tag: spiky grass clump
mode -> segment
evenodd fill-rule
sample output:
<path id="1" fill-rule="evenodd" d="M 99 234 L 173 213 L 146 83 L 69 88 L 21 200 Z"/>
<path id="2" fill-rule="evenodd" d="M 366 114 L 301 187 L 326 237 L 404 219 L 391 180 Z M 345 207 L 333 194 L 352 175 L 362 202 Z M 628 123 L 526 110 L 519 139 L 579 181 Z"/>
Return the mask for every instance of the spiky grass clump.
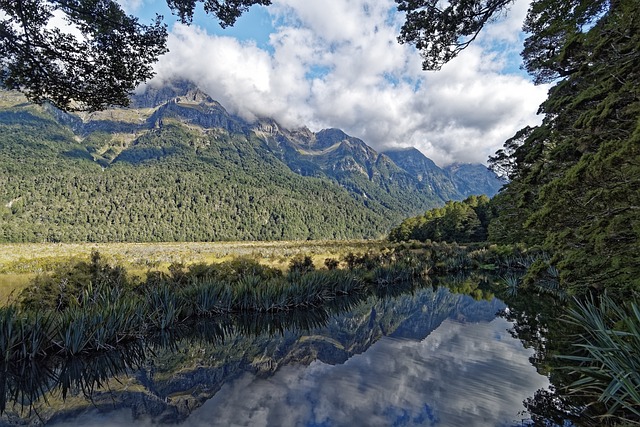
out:
<path id="1" fill-rule="evenodd" d="M 517 274 L 512 272 L 501 277 L 500 281 L 506 290 L 507 296 L 512 297 L 517 296 L 521 283 L 521 274 Z"/>
<path id="2" fill-rule="evenodd" d="M 158 286 L 148 288 L 145 294 L 146 305 L 144 314 L 146 322 L 153 328 L 161 330 L 168 329 L 185 318 L 184 312 L 185 306 L 183 300 L 180 298 L 178 293 L 167 284 L 162 284 Z"/>
<path id="3" fill-rule="evenodd" d="M 233 306 L 233 292 L 229 284 L 213 279 L 195 279 L 183 292 L 183 296 L 188 312 L 193 315 L 200 317 L 208 317 L 223 313 L 230 312 Z"/>
<path id="4" fill-rule="evenodd" d="M 293 268 L 285 275 L 280 270 L 259 264 L 254 258 L 241 258 L 219 264 L 172 265 L 167 273 L 157 271 L 149 273 L 144 283 L 129 280 L 124 269 L 106 264 L 98 253 L 92 253 L 91 262 L 81 262 L 58 269 L 53 275 L 39 277 L 22 297 L 20 304 L 4 307 L 0 313 L 0 354 L 5 361 L 30 359 L 54 354 L 72 356 L 115 349 L 121 344 L 139 339 L 159 331 L 166 332 L 189 320 L 226 313 L 267 313 L 319 307 L 341 296 L 376 292 L 405 289 L 400 283 L 408 282 L 420 271 L 425 272 L 424 265 L 408 254 L 399 259 L 393 251 L 378 255 L 352 256 L 354 270 L 316 270 L 311 268 L 307 258 L 299 257 Z"/>
<path id="5" fill-rule="evenodd" d="M 640 308 L 635 301 L 623 305 L 616 302 L 609 296 L 603 295 L 598 303 L 592 299 L 585 302 L 578 302 L 568 313 L 567 322 L 581 330 L 580 341 L 576 346 L 580 353 L 576 355 L 560 356 L 564 360 L 571 362 L 572 366 L 564 367 L 580 375 L 580 378 L 569 386 L 569 392 L 586 397 L 592 401 L 604 404 L 607 409 L 602 418 L 614 418 L 627 423 L 640 424 Z"/>
<path id="6" fill-rule="evenodd" d="M 51 345 L 50 338 L 52 332 L 55 328 L 55 323 L 51 315 L 47 315 L 40 313 L 34 313 L 26 312 L 15 306 L 0 307 L 0 356 L 2 362 L 8 363 L 17 358 L 30 360 L 46 355 Z"/>

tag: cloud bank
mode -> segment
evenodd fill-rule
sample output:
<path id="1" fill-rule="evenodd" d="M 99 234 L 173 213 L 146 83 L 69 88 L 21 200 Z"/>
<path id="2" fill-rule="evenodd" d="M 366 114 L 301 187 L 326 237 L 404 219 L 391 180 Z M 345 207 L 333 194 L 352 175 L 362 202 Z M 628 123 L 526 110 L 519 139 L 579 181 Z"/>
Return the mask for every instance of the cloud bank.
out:
<path id="1" fill-rule="evenodd" d="M 516 2 L 508 16 L 486 29 L 479 41 L 437 72 L 422 72 L 420 54 L 413 47 L 398 44 L 396 38 L 403 18 L 391 0 L 368 1 L 364 0 L 275 0 L 268 10 L 273 20 L 274 31 L 270 36 L 268 49 L 262 49 L 255 43 L 209 34 L 202 27 L 173 25 L 168 44 L 170 51 L 157 64 L 157 76 L 150 84 L 157 85 L 176 78 L 185 78 L 193 81 L 232 112 L 250 120 L 260 117 L 272 117 L 287 127 L 309 126 L 313 131 L 333 126 L 362 139 L 376 149 L 414 146 L 442 166 L 452 162 L 483 162 L 521 127 L 540 122 L 535 112 L 546 96 L 547 88 L 534 86 L 513 64 L 523 43 L 519 32 L 528 4 L 526 0 Z"/>

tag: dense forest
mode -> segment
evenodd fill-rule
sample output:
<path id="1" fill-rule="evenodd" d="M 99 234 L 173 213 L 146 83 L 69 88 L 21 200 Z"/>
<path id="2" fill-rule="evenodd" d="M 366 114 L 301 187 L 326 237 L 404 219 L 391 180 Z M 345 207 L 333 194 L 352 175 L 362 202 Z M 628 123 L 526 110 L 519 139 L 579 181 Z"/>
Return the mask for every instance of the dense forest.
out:
<path id="1" fill-rule="evenodd" d="M 613 2 L 608 12 L 601 17 L 592 16 L 593 9 L 576 10 L 574 15 L 542 16 L 548 5 L 539 4 L 539 25 L 548 25 L 529 39 L 530 50 L 538 38 L 549 37 L 563 25 L 575 25 L 575 21 L 595 20 L 589 31 L 572 34 L 558 56 L 547 60 L 532 56 L 538 67 L 534 73 L 545 73 L 554 78 L 567 74 L 553 86 L 541 108 L 544 118 L 541 126 L 523 128 L 489 159 L 491 168 L 510 181 L 488 204 L 475 201 L 450 203 L 445 207 L 405 221 L 390 234 L 392 239 L 483 241 L 505 244 L 525 243 L 530 246 L 541 246 L 553 254 L 552 263 L 559 269 L 563 283 L 574 293 L 583 293 L 590 289 L 625 293 L 640 289 L 640 213 L 640 53 L 640 16 L 638 1 Z"/>
<path id="2" fill-rule="evenodd" d="M 579 293 L 589 289 L 629 292 L 640 289 L 640 214 L 640 52 L 640 4 L 636 1 L 615 1 L 589 31 L 576 34 L 566 42 L 565 51 L 552 61 L 539 65 L 539 73 L 567 68 L 572 72 L 552 88 L 540 111 L 545 114 L 542 126 L 523 129 L 491 159 L 494 169 L 505 170 L 511 182 L 493 202 L 500 215 L 489 228 L 489 237 L 498 242 L 524 241 L 530 244 L 543 244 L 556 255 L 553 261 L 561 272 L 563 282 Z M 576 11 L 576 20 L 597 19 L 586 11 Z"/>
<path id="3" fill-rule="evenodd" d="M 17 94 L 2 91 L 0 113 L 0 242 L 124 242 L 379 238 L 405 216 L 478 192 L 494 194 L 503 182 L 481 165 L 456 165 L 456 171 L 442 170 L 415 149 L 382 154 L 335 128 L 315 134 L 307 130 L 289 131 L 268 120 L 253 125 L 228 114 L 224 108 L 188 83 L 178 83 L 175 88 L 136 97 L 136 108 L 107 110 L 86 119 L 48 106 L 41 107 L 22 102 Z"/>
<path id="4" fill-rule="evenodd" d="M 62 159 L 55 151 L 59 147 L 52 147 L 20 123 L 13 132 L 1 132 L 2 146 L 16 162 L 2 164 L 7 181 L 4 191 L 13 191 L 5 197 L 12 202 L 2 207 L 2 241 L 191 241 L 245 239 L 304 239 L 318 237 L 344 238 L 376 231 L 386 220 L 380 213 L 358 209 L 346 191 L 332 191 L 326 181 L 314 178 L 296 179 L 295 175 L 276 162 L 269 164 L 261 159 L 260 147 L 250 141 L 229 141 L 214 147 L 208 147 L 204 155 L 196 156 L 195 151 L 181 141 L 189 138 L 181 127 L 169 126 L 145 138 L 119 162 L 107 168 L 82 158 L 83 152 L 71 146 Z M 156 151 L 174 153 L 159 160 L 155 159 Z M 9 138 L 20 138 L 22 145 L 10 144 Z M 134 170 L 130 162 L 140 162 Z M 58 134 L 61 139 L 68 135 Z"/>
<path id="5" fill-rule="evenodd" d="M 389 235 L 389 240 L 396 242 L 413 240 L 424 241 L 446 241 L 462 243 L 479 242 L 486 242 L 489 223 L 493 215 L 491 210 L 490 199 L 486 196 L 472 196 L 462 201 L 449 201 L 443 207 L 431 209 L 424 214 L 406 219 L 397 227 L 392 230 Z"/>

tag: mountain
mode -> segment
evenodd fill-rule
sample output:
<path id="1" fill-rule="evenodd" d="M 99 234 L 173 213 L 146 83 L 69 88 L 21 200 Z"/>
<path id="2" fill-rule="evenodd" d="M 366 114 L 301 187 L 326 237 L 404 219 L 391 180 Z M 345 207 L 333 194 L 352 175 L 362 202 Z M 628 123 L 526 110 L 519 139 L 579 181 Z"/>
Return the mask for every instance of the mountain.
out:
<path id="1" fill-rule="evenodd" d="M 416 149 L 378 153 L 361 140 L 334 128 L 314 133 L 305 128 L 287 129 L 266 117 L 251 123 L 226 111 L 224 107 L 189 82 L 176 82 L 132 96 L 131 108 L 116 108 L 93 113 L 68 114 L 52 107 L 30 105 L 17 93 L 0 91 L 0 242 L 69 241 L 186 241 L 373 238 L 381 236 L 404 218 L 481 190 L 492 195 L 491 176 L 461 168 L 443 171 Z"/>
<path id="2" fill-rule="evenodd" d="M 400 167 L 409 173 L 418 183 L 418 188 L 431 193 L 444 200 L 456 200 L 464 197 L 463 193 L 458 190 L 448 174 L 431 160 L 415 148 L 408 148 L 404 149 L 390 150 L 383 152 Z"/>
<path id="3" fill-rule="evenodd" d="M 460 163 L 454 163 L 444 168 L 445 173 L 449 176 L 451 180 L 460 194 L 480 194 L 495 195 L 507 182 L 499 177 L 485 166 L 480 164 Z"/>

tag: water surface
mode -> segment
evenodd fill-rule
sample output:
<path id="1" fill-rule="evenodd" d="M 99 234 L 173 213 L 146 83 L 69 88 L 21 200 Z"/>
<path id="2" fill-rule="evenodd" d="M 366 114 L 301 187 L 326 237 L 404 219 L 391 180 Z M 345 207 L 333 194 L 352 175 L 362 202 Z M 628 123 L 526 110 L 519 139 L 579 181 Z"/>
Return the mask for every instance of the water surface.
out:
<path id="1" fill-rule="evenodd" d="M 114 385 L 110 392 L 97 392 L 92 397 L 96 406 L 50 414 L 55 425 L 104 425 L 108 426 L 181 424 L 187 426 L 231 425 L 264 426 L 361 426 L 513 426 L 522 424 L 523 400 L 548 384 L 546 377 L 539 375 L 528 359 L 533 354 L 509 334 L 510 323 L 495 314 L 505 306 L 499 300 L 477 301 L 468 296 L 453 294 L 444 288 L 427 288 L 393 298 L 370 298 L 353 305 L 350 309 L 307 323 L 299 323 L 251 334 L 246 327 L 226 327 L 221 339 L 184 338 L 156 350 L 143 369 L 131 373 L 120 387 Z"/>

